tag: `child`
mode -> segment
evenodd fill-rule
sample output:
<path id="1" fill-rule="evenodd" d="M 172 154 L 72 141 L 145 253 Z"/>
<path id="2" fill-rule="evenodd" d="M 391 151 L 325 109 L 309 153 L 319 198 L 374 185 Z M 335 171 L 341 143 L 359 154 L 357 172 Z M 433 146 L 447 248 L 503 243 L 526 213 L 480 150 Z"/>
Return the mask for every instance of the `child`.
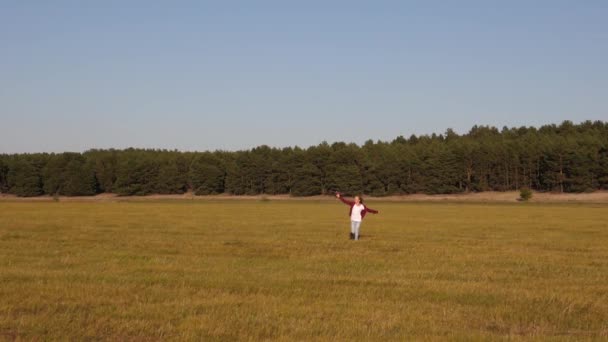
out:
<path id="1" fill-rule="evenodd" d="M 363 203 L 363 199 L 359 196 L 355 196 L 354 201 L 349 201 L 343 198 L 340 193 L 336 193 L 336 197 L 346 204 L 350 206 L 349 214 L 351 221 L 351 227 L 350 240 L 359 240 L 359 231 L 361 223 L 366 214 L 367 213 L 379 214 L 379 211 L 366 207 Z"/>

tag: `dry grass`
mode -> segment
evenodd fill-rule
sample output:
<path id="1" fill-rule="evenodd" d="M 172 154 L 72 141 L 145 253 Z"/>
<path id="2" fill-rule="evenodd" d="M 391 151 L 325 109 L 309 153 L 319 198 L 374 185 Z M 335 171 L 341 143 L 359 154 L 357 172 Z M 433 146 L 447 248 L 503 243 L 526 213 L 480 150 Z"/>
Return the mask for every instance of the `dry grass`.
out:
<path id="1" fill-rule="evenodd" d="M 140 202 L 0 202 L 0 339 L 63 340 L 101 339 L 106 340 L 394 340 L 417 339 L 439 340 L 552 339 L 608 339 L 608 206 L 601 204 L 466 204 L 371 202 L 382 214 L 368 218 L 362 227 L 363 239 L 358 242 L 348 241 L 346 207 L 336 202 L 294 201 L 150 201 Z"/>

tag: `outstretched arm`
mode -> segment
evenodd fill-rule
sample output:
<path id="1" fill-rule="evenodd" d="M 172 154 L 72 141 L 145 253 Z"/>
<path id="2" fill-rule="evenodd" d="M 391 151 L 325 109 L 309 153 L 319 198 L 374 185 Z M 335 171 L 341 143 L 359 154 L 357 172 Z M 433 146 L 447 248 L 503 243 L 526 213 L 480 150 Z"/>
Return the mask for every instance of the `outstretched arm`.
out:
<path id="1" fill-rule="evenodd" d="M 347 200 L 342 197 L 340 193 L 336 193 L 336 197 L 342 201 L 344 203 L 350 206 L 354 205 L 354 202 L 352 201 Z"/>
<path id="2" fill-rule="evenodd" d="M 379 212 L 379 211 L 372 209 L 368 207 L 366 207 L 366 211 L 371 213 L 374 214 L 378 214 Z"/>

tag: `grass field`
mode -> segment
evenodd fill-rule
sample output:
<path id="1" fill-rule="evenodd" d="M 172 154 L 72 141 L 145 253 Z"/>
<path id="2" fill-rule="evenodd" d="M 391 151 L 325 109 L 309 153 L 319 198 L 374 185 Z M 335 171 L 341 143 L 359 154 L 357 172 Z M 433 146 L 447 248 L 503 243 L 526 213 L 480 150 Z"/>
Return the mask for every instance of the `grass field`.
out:
<path id="1" fill-rule="evenodd" d="M 61 339 L 152 340 L 394 340 L 425 339 L 488 340 L 505 339 L 608 340 L 608 204 L 542 204 L 368 203 L 381 213 L 367 217 L 362 226 L 362 241 L 348 241 L 347 207 L 336 201 L 163 201 L 84 203 L 0 202 L 0 339 L 49 340 Z"/>

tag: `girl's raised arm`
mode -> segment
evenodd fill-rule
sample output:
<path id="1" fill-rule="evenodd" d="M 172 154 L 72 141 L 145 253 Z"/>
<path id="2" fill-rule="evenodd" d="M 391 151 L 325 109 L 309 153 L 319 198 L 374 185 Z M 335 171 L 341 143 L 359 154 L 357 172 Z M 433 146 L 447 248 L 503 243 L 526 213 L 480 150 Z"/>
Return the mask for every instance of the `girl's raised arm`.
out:
<path id="1" fill-rule="evenodd" d="M 351 206 L 354 205 L 355 202 L 354 201 L 350 201 L 343 198 L 340 193 L 336 193 L 336 197 L 342 201 L 344 203 Z"/>

